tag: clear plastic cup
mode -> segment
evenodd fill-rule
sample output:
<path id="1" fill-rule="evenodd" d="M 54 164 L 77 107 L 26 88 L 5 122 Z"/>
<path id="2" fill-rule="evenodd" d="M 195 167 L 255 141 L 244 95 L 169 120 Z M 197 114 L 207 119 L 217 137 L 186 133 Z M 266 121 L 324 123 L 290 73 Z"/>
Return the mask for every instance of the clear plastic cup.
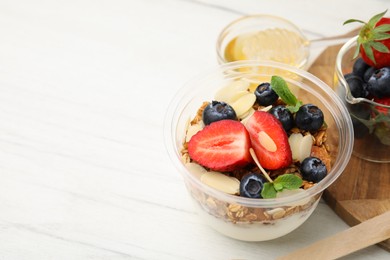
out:
<path id="1" fill-rule="evenodd" d="M 356 98 L 352 96 L 349 86 L 344 76 L 352 71 L 353 65 L 355 61 L 353 58 L 356 47 L 357 35 L 344 44 L 337 55 L 335 68 L 334 83 L 335 88 L 338 94 L 341 98 L 346 106 L 353 122 L 355 139 L 353 153 L 358 157 L 368 161 L 380 163 L 390 163 L 390 119 L 389 106 L 378 103 L 366 98 Z M 388 111 L 384 113 L 379 111 Z"/>
<path id="2" fill-rule="evenodd" d="M 223 29 L 218 38 L 216 47 L 218 62 L 221 64 L 234 61 L 243 60 L 273 61 L 291 65 L 295 67 L 304 69 L 308 61 L 309 55 L 310 42 L 299 28 L 291 22 L 283 18 L 275 16 L 263 14 L 244 16 L 230 23 Z"/>
<path id="3" fill-rule="evenodd" d="M 226 236 L 245 241 L 261 241 L 273 239 L 287 234 L 301 225 L 312 213 L 316 207 L 323 191 L 337 179 L 346 166 L 351 156 L 353 144 L 353 136 L 352 123 L 347 111 L 341 100 L 333 90 L 323 82 L 311 74 L 297 68 L 283 64 L 271 62 L 241 61 L 224 64 L 189 81 L 174 97 L 167 112 L 164 129 L 166 146 L 170 157 L 177 170 L 182 176 L 187 189 L 193 200 L 200 217 L 210 226 Z M 328 138 L 327 142 L 330 147 L 332 162 L 332 166 L 327 176 L 320 182 L 311 188 L 290 196 L 273 199 L 252 199 L 228 194 L 210 187 L 203 183 L 195 172 L 190 172 L 182 158 L 183 143 L 186 133 L 186 126 L 189 120 L 193 118 L 203 101 L 213 100 L 214 95 L 217 90 L 236 80 L 244 80 L 255 81 L 259 79 L 269 79 L 273 75 L 273 71 L 283 71 L 292 77 L 284 77 L 289 86 L 293 86 L 292 91 L 301 100 L 305 103 L 313 103 L 321 108 L 325 116 L 325 120 L 328 126 Z"/>

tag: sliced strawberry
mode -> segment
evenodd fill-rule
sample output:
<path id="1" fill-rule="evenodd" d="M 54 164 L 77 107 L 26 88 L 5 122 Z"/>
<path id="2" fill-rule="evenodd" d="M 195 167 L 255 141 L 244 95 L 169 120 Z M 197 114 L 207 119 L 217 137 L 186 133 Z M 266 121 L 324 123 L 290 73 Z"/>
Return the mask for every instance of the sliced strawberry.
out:
<path id="1" fill-rule="evenodd" d="M 390 97 L 387 97 L 383 98 L 374 98 L 373 101 L 374 101 L 381 104 L 388 106 L 390 106 Z M 376 108 L 379 112 L 387 115 L 389 113 L 389 109 L 384 107 L 379 106 L 375 106 L 375 110 Z"/>
<path id="2" fill-rule="evenodd" d="M 248 120 L 246 124 L 254 151 L 262 167 L 271 170 L 275 170 L 289 166 L 292 162 L 292 154 L 287 135 L 282 125 L 278 119 L 269 113 L 261 111 L 256 111 Z"/>
<path id="3" fill-rule="evenodd" d="M 243 124 L 238 121 L 230 120 L 221 120 L 210 124 L 193 136 L 188 143 L 188 152 L 191 159 L 203 166 L 212 170 L 223 172 L 236 170 L 243 167 L 252 161 L 249 151 L 250 145 L 249 135 Z"/>

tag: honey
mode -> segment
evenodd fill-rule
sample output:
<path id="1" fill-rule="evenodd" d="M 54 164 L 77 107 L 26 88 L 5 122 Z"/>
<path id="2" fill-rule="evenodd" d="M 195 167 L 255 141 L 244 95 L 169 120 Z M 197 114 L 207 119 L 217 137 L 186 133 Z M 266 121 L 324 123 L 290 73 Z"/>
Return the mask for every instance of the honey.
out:
<path id="1" fill-rule="evenodd" d="M 288 64 L 296 67 L 301 68 L 306 64 L 309 53 L 309 41 L 304 38 L 298 33 L 285 29 L 273 28 L 241 34 L 231 40 L 227 45 L 224 52 L 224 55 L 227 62 L 242 60 L 252 60 L 273 61 Z"/>

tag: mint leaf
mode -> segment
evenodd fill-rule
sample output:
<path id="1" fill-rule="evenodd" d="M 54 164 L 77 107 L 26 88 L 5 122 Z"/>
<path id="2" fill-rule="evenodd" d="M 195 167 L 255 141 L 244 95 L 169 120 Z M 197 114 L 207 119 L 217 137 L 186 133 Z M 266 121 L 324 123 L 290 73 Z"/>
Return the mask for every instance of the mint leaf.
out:
<path id="1" fill-rule="evenodd" d="M 302 179 L 297 176 L 293 174 L 285 174 L 278 176 L 274 181 L 274 186 L 278 185 L 279 186 L 283 186 L 283 188 L 291 190 L 294 189 L 298 189 L 302 184 Z M 281 190 L 275 189 L 279 191 Z"/>
<path id="2" fill-rule="evenodd" d="M 261 192 L 261 196 L 266 199 L 267 198 L 275 198 L 276 196 L 277 191 L 275 189 L 273 183 L 267 182 L 265 182 L 263 188 Z"/>
<path id="3" fill-rule="evenodd" d="M 277 192 L 281 192 L 283 189 L 287 189 L 291 190 L 300 188 L 301 187 L 303 182 L 302 179 L 297 176 L 293 174 L 285 174 L 278 176 L 273 182 L 273 183 L 268 182 L 264 183 L 263 190 L 262 188 L 261 196 L 264 198 L 275 198 L 277 193 Z"/>
<path id="4" fill-rule="evenodd" d="M 279 183 L 275 183 L 273 184 L 276 191 L 280 191 L 283 190 L 283 184 Z"/>
<path id="5" fill-rule="evenodd" d="M 272 76 L 271 79 L 271 87 L 278 95 L 287 105 L 295 107 L 299 101 L 298 100 L 292 92 L 290 91 L 286 82 L 284 79 L 278 76 Z"/>
<path id="6" fill-rule="evenodd" d="M 303 102 L 299 101 L 293 106 L 291 106 L 287 105 L 286 108 L 292 113 L 296 113 L 302 105 L 302 103 Z"/>

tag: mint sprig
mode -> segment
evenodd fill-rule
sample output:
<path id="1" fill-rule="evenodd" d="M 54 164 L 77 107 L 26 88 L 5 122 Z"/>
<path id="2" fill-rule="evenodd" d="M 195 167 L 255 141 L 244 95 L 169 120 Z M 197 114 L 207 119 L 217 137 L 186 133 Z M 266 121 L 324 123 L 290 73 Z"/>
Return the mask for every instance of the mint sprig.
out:
<path id="1" fill-rule="evenodd" d="M 293 113 L 297 112 L 302 104 L 302 102 L 298 100 L 295 96 L 290 90 L 286 82 L 282 77 L 278 76 L 272 76 L 271 79 L 271 84 L 272 88 L 278 95 L 287 105 L 287 109 L 289 109 L 291 113 Z"/>
<path id="2" fill-rule="evenodd" d="M 270 182 L 265 183 L 262 190 L 261 194 L 263 198 L 275 198 L 277 194 L 277 192 L 280 192 L 285 189 L 291 190 L 300 188 L 301 187 L 303 182 L 302 179 L 297 176 L 293 174 L 285 174 L 278 176 L 272 183 Z"/>

